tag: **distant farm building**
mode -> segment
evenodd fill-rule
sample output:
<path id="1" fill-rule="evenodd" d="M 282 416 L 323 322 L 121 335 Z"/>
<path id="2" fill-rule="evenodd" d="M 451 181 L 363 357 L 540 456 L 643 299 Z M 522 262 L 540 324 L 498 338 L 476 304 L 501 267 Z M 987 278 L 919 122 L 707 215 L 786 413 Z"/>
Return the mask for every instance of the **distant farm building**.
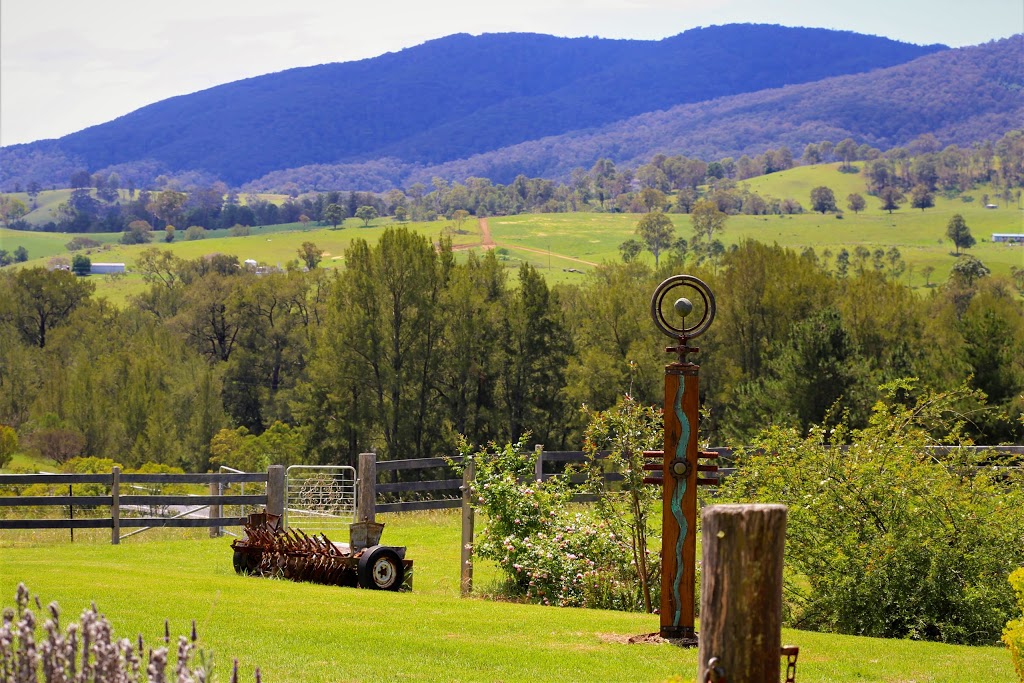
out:
<path id="1" fill-rule="evenodd" d="M 257 275 L 262 275 L 283 272 L 279 265 L 277 266 L 260 265 L 255 259 L 246 259 L 243 263 L 243 267 L 253 272 Z"/>
<path id="2" fill-rule="evenodd" d="M 106 274 L 125 273 L 125 263 L 94 263 L 91 264 L 91 274 Z"/>
<path id="3" fill-rule="evenodd" d="M 1018 233 L 994 233 L 992 236 L 992 242 L 1017 243 L 1024 243 L 1024 234 Z"/>

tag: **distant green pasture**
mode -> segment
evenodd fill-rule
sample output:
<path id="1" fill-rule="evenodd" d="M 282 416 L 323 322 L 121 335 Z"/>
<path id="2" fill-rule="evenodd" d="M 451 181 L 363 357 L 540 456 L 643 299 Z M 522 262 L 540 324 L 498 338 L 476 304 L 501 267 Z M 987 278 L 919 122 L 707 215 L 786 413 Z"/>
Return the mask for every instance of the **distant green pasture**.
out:
<path id="1" fill-rule="evenodd" d="M 1008 274 L 1012 267 L 1024 268 L 1024 246 L 991 243 L 992 232 L 1024 232 L 1024 211 L 999 201 L 996 209 L 985 209 L 980 199 L 983 193 L 995 194 L 987 187 L 967 193 L 974 201 L 936 197 L 934 207 L 922 211 L 905 206 L 891 214 L 880 209 L 880 201 L 867 195 L 860 175 L 838 173 L 834 164 L 817 167 L 803 167 L 746 181 L 752 191 L 780 198 L 791 197 L 810 207 L 810 189 L 820 185 L 831 186 L 844 213 L 842 219 L 833 214 L 807 213 L 789 216 L 730 216 L 721 239 L 728 246 L 746 238 L 797 249 L 813 247 L 820 257 L 827 248 L 835 255 L 842 247 L 852 252 L 858 245 L 871 249 L 897 247 L 910 268 L 903 280 L 916 287 L 926 284 L 921 270 L 930 264 L 935 270 L 930 282 L 943 281 L 955 261 L 952 244 L 945 237 L 947 221 L 956 213 L 963 215 L 978 244 L 969 251 L 996 273 Z M 488 219 L 497 247 L 526 248 L 598 263 L 619 260 L 618 245 L 632 236 L 640 215 L 612 213 L 580 213 L 572 214 L 528 214 Z M 867 199 L 868 209 L 857 214 L 845 209 L 847 194 L 857 190 Z M 670 214 L 679 236 L 689 239 L 692 233 L 689 215 Z M 646 253 L 639 257 L 653 263 L 653 257 Z M 543 259 L 534 252 L 529 258 Z"/>
<path id="2" fill-rule="evenodd" d="M 982 194 L 996 195 L 990 187 L 982 187 L 950 200 L 937 194 L 934 207 L 921 212 L 906 205 L 891 214 L 881 209 L 879 200 L 866 194 L 862 176 L 838 172 L 838 163 L 800 167 L 738 183 L 767 197 L 794 198 L 809 210 L 812 188 L 822 185 L 832 188 L 843 215 L 810 213 L 788 216 L 730 216 L 721 239 L 727 246 L 748 238 L 799 250 L 812 246 L 818 254 L 863 246 L 872 251 L 897 246 L 909 267 L 903 280 L 916 288 L 925 285 L 924 267 L 935 268 L 929 282 L 943 282 L 955 260 L 951 243 L 945 237 L 946 225 L 953 214 L 962 213 L 978 244 L 969 251 L 997 274 L 1008 274 L 1012 268 L 1024 268 L 1024 246 L 991 243 L 992 232 L 1024 232 L 1024 210 L 990 197 L 997 209 L 984 209 Z M 488 224 L 504 264 L 512 270 L 525 261 L 538 268 L 552 284 L 580 281 L 581 275 L 571 270 L 590 271 L 594 264 L 620 260 L 619 244 L 633 236 L 639 214 L 601 213 L 545 214 L 489 217 Z M 375 244 L 391 219 L 380 218 L 367 227 L 352 217 L 337 229 L 299 223 L 251 228 L 250 237 L 229 237 L 227 230 L 208 231 L 206 239 L 187 242 L 180 228 L 173 244 L 161 242 L 162 232 L 156 231 L 152 245 L 169 250 L 185 259 L 214 253 L 225 253 L 275 266 L 293 260 L 302 241 L 312 241 L 325 251 L 323 267 L 340 267 L 343 253 L 356 236 Z M 64 245 L 73 235 L 29 233 L 0 229 L 0 247 L 12 251 L 21 244 L 29 250 L 29 265 L 44 263 L 51 256 L 65 253 Z M 403 224 L 435 241 L 443 234 L 450 235 L 462 258 L 462 250 L 480 246 L 482 238 L 477 221 L 469 219 L 456 234 L 450 221 Z M 119 234 L 88 234 L 90 238 L 112 244 L 88 255 L 94 260 L 125 262 L 130 270 L 142 247 L 118 245 Z M 116 302 L 144 288 L 140 280 L 130 274 L 123 278 L 96 278 L 98 292 Z M 855 191 L 865 197 L 868 208 L 857 215 L 846 209 L 847 196 Z M 670 214 L 679 236 L 690 239 L 692 231 L 688 215 Z M 62 191 L 40 194 L 52 204 Z M 653 257 L 645 252 L 640 258 L 653 263 Z"/>

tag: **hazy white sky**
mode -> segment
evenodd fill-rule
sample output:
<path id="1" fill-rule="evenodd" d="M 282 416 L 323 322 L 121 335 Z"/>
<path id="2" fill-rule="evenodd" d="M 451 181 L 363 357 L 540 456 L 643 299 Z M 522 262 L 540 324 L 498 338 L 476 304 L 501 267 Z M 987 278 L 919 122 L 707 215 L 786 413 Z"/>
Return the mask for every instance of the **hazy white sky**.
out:
<path id="1" fill-rule="evenodd" d="M 471 33 L 525 31 L 565 36 L 659 39 L 699 26 L 743 22 L 770 23 L 851 30 L 921 44 L 973 45 L 1024 31 L 1024 4 L 1019 0 L 514 0 L 362 0 L 305 0 L 293 3 L 277 0 L 0 0 L 0 146 L 58 137 L 112 119 L 159 100 L 244 78 L 289 68 L 372 57 L 456 32 Z"/>

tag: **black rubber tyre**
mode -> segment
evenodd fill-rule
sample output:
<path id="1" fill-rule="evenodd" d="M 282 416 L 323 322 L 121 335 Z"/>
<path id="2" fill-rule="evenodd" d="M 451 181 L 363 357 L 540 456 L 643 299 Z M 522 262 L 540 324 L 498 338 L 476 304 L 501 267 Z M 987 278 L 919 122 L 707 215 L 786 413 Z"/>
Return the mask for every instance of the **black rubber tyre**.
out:
<path id="1" fill-rule="evenodd" d="M 260 561 L 260 555 L 235 550 L 233 554 L 233 567 L 237 574 L 249 574 L 254 572 L 259 567 Z"/>
<path id="2" fill-rule="evenodd" d="M 359 560 L 357 571 L 360 587 L 378 590 L 387 590 L 396 591 L 400 589 L 404 580 L 404 566 L 398 554 L 391 548 L 383 546 L 374 546 L 364 550 Z"/>

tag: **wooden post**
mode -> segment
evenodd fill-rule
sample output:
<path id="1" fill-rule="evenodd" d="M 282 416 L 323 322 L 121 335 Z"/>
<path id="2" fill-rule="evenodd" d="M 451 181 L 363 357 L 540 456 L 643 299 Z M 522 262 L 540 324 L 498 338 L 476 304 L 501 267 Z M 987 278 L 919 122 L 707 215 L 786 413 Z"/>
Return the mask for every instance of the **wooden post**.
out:
<path id="1" fill-rule="evenodd" d="M 111 495 L 111 506 L 112 532 L 111 541 L 113 545 L 118 545 L 120 540 L 120 523 L 119 496 L 120 474 L 121 471 L 119 466 L 114 466 L 112 470 Z"/>
<path id="2" fill-rule="evenodd" d="M 283 517 L 285 505 L 285 468 L 280 465 L 271 465 L 268 469 L 267 496 L 267 513 Z"/>
<path id="3" fill-rule="evenodd" d="M 208 517 L 211 519 L 223 517 L 223 507 L 219 502 L 208 506 Z M 214 495 L 218 496 L 222 495 L 222 484 L 217 482 L 211 482 L 209 485 L 209 492 L 212 497 Z M 222 536 L 222 529 L 218 526 L 211 526 L 209 530 L 209 534 L 211 538 L 216 538 Z"/>
<path id="4" fill-rule="evenodd" d="M 73 507 L 73 502 L 69 506 L 69 520 L 74 520 Z M 69 528 L 70 534 L 70 540 L 72 544 L 74 541 L 74 528 L 73 526 Z M 68 491 L 69 497 L 73 498 L 73 486 L 69 484 Z"/>
<path id="5" fill-rule="evenodd" d="M 462 489 L 462 535 L 461 558 L 461 595 L 466 596 L 472 592 L 473 574 L 474 512 L 472 505 L 472 489 L 475 478 L 475 462 L 471 456 L 465 456 Z"/>
<path id="6" fill-rule="evenodd" d="M 700 609 L 701 621 L 697 681 L 705 680 L 709 659 L 718 658 L 712 681 L 718 676 L 732 682 L 755 683 L 777 683 L 780 675 L 783 559 L 787 508 L 783 505 L 712 505 L 702 511 L 702 576 Z"/>
<path id="7" fill-rule="evenodd" d="M 544 446 L 541 444 L 535 444 L 535 482 L 543 482 L 543 450 Z"/>
<path id="8" fill-rule="evenodd" d="M 375 522 L 376 476 L 376 453 L 360 453 L 359 458 L 357 503 L 357 522 Z"/>

